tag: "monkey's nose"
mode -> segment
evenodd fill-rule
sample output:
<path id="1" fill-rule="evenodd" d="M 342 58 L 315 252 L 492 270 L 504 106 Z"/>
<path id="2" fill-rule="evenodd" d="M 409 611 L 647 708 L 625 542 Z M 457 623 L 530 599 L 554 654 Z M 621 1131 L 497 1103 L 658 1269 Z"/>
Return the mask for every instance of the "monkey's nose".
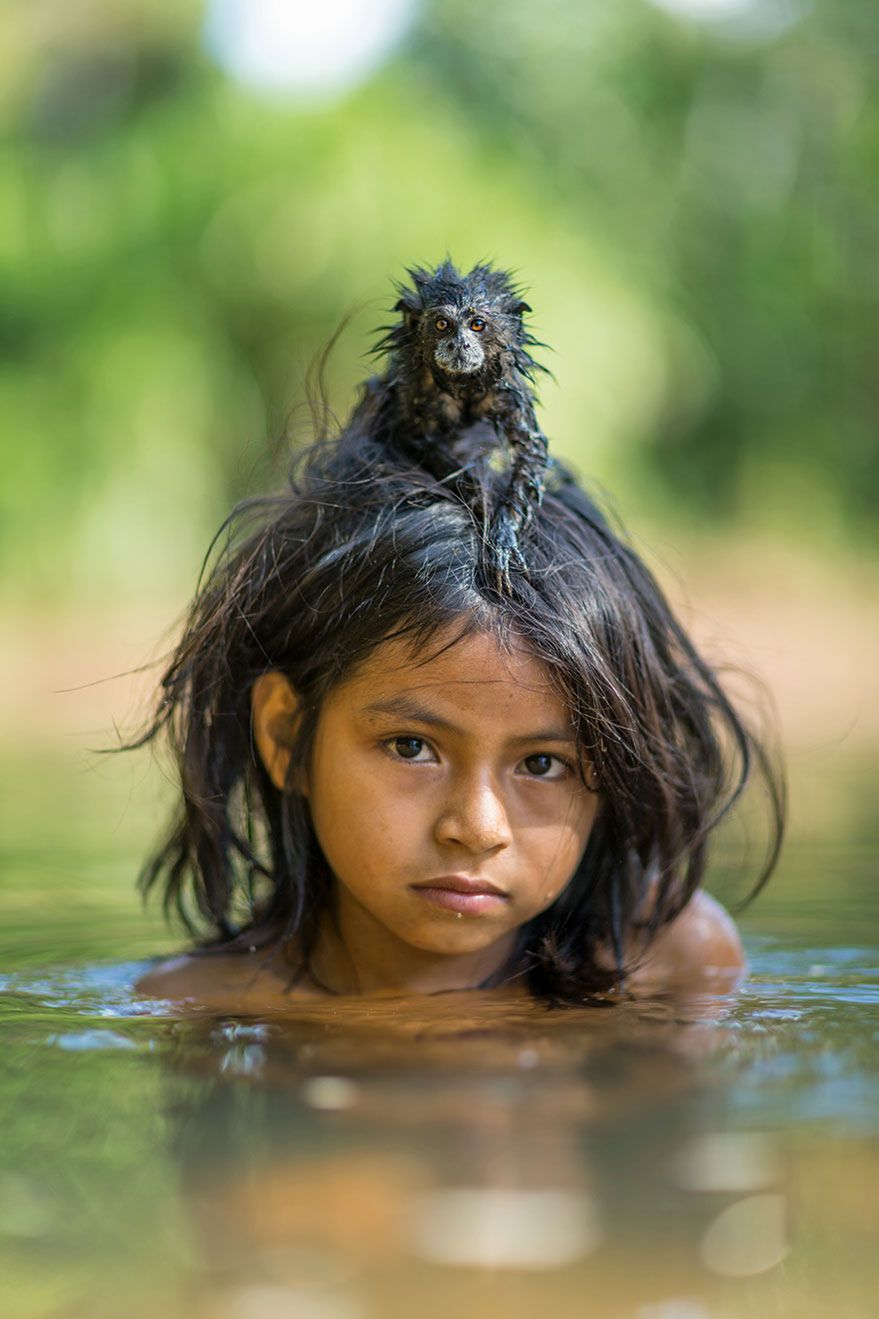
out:
<path id="1" fill-rule="evenodd" d="M 465 374 L 477 371 L 482 362 L 484 354 L 474 346 L 459 342 L 446 342 L 439 345 L 436 352 L 436 360 L 443 369 L 454 374 Z"/>

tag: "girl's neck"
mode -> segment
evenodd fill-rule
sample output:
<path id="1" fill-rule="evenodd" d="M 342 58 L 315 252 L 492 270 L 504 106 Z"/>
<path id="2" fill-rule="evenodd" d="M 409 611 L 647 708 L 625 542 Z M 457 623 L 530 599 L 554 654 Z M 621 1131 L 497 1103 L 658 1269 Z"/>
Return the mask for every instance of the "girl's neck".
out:
<path id="1" fill-rule="evenodd" d="M 476 989 L 504 968 L 515 947 L 515 932 L 487 948 L 468 954 L 444 955 L 413 948 L 372 922 L 362 909 L 349 910 L 325 915 L 311 960 L 311 970 L 314 980 L 331 992 L 345 995 L 429 993 Z"/>

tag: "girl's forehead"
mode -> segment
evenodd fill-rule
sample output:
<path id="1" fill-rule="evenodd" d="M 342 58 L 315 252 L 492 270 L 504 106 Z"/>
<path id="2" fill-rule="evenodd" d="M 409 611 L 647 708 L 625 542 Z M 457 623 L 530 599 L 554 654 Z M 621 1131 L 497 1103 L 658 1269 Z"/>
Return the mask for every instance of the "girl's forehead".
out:
<path id="1" fill-rule="evenodd" d="M 418 691 L 461 700 L 481 701 L 489 690 L 495 699 L 513 696 L 522 704 L 540 706 L 569 722 L 566 707 L 547 668 L 528 648 L 523 641 L 512 638 L 501 642 L 489 633 L 479 631 L 462 637 L 459 629 L 449 628 L 447 632 L 436 634 L 426 646 L 416 649 L 409 638 L 397 638 L 381 642 L 348 682 L 349 695 L 357 703 Z"/>

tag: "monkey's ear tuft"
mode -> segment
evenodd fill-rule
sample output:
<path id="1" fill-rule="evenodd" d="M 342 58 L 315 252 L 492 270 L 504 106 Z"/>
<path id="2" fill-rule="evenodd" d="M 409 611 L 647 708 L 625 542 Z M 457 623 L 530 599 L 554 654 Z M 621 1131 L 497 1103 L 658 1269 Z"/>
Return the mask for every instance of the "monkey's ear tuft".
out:
<path id="1" fill-rule="evenodd" d="M 515 313 L 520 315 L 524 313 L 529 313 L 533 311 L 533 309 L 527 302 L 519 300 L 515 305 L 513 309 Z"/>
<path id="2" fill-rule="evenodd" d="M 420 320 L 421 314 L 421 308 L 414 304 L 412 299 L 402 296 L 394 306 L 394 310 L 402 313 L 402 319 L 405 326 L 410 332 L 414 330 Z"/>

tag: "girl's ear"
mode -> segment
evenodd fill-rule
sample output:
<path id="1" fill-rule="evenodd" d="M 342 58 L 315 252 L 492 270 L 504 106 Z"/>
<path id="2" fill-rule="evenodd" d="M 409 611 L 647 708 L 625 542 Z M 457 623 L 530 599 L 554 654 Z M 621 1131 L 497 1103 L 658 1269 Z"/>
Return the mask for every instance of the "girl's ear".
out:
<path id="1" fill-rule="evenodd" d="M 299 717 L 299 703 L 294 689 L 284 674 L 277 670 L 271 670 L 260 676 L 253 685 L 251 699 L 253 736 L 260 756 L 274 786 L 282 791 L 286 788 L 292 750 Z"/>

